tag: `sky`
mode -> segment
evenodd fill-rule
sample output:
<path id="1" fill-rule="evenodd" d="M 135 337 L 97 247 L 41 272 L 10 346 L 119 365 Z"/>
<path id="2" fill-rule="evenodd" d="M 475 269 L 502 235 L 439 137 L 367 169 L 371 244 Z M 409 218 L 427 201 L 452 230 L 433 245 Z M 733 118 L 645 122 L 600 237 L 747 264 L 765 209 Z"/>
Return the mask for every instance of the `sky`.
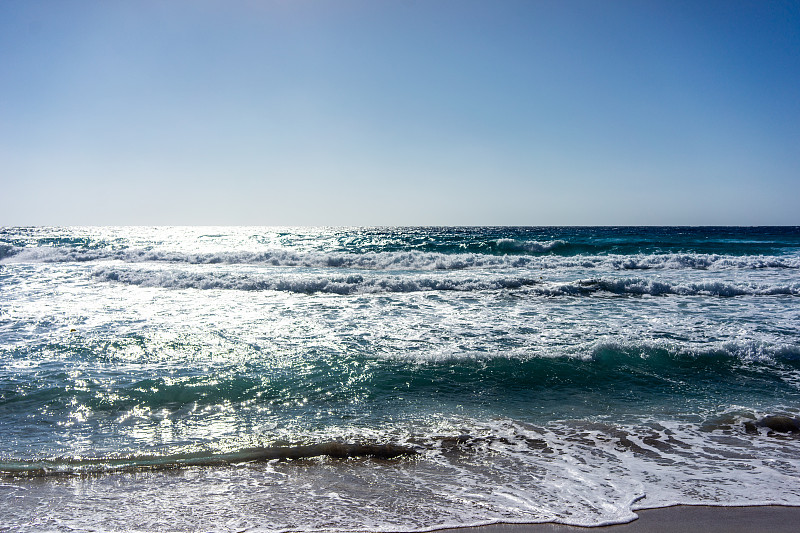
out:
<path id="1" fill-rule="evenodd" d="M 0 0 L 0 225 L 800 225 L 800 1 L 452 0 L 74 1 Z"/>

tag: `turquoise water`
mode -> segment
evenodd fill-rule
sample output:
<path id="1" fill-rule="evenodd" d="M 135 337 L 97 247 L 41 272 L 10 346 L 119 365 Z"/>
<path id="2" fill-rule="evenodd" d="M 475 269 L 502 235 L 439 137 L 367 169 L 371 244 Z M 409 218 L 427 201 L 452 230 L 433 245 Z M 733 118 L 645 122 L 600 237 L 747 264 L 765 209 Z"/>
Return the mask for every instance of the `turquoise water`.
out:
<path id="1" fill-rule="evenodd" d="M 766 415 L 800 416 L 800 228 L 143 228 L 0 228 L 0 522 L 20 529 L 183 530 L 417 531 L 434 527 L 497 522 L 557 522 L 593 526 L 630 520 L 636 508 L 685 503 L 732 505 L 767 503 L 800 504 L 800 439 L 757 424 Z"/>

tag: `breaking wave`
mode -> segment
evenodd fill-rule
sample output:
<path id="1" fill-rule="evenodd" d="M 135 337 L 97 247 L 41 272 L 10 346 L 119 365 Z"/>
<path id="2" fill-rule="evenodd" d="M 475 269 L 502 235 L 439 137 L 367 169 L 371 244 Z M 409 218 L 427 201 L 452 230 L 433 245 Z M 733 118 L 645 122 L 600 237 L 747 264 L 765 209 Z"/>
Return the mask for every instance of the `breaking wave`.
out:
<path id="1" fill-rule="evenodd" d="M 498 276 L 494 275 L 454 276 L 371 274 L 351 274 L 333 275 L 322 273 L 217 272 L 173 270 L 152 270 L 111 267 L 99 267 L 92 271 L 92 276 L 102 281 L 123 283 L 131 285 L 172 289 L 220 289 L 250 291 L 278 291 L 309 294 L 322 293 L 345 295 L 361 293 L 394 293 L 432 291 L 474 291 L 512 289 L 524 289 L 530 294 L 542 296 L 581 296 L 603 293 L 615 295 L 662 296 L 668 295 L 689 296 L 699 295 L 721 297 L 752 296 L 800 296 L 800 282 L 777 285 L 750 283 L 732 283 L 719 281 L 671 282 L 637 277 L 584 279 L 567 282 L 549 282 L 533 276 Z"/>
<path id="2" fill-rule="evenodd" d="M 547 242 L 541 242 L 525 240 L 521 240 L 506 238 L 501 238 L 496 241 L 496 249 L 500 252 L 522 252 L 538 254 L 547 253 L 561 248 L 565 248 L 569 246 L 568 242 L 560 239 Z"/>
<path id="3" fill-rule="evenodd" d="M 552 295 L 577 295 L 603 292 L 612 294 L 625 295 L 645 295 L 656 296 L 669 295 L 692 296 L 696 295 L 725 297 L 746 296 L 800 295 L 800 282 L 784 285 L 774 285 L 750 283 L 742 283 L 738 284 L 715 281 L 709 281 L 685 283 L 672 283 L 656 280 L 640 278 L 624 278 L 620 279 L 606 278 L 579 280 L 571 283 L 563 284 L 551 289 L 543 288 L 541 293 Z"/>
<path id="4" fill-rule="evenodd" d="M 333 441 L 310 445 L 283 445 L 249 448 L 227 453 L 190 453 L 160 456 L 139 456 L 53 459 L 36 461 L 15 461 L 0 463 L 0 477 L 44 477 L 48 476 L 121 472 L 143 470 L 165 470 L 201 466 L 221 466 L 252 462 L 261 462 L 275 460 L 294 460 L 325 456 L 335 458 L 370 457 L 381 459 L 392 459 L 402 456 L 417 455 L 417 450 L 413 447 L 394 444 L 358 443 L 345 443 Z"/>
<path id="5" fill-rule="evenodd" d="M 127 263 L 167 263 L 200 265 L 223 264 L 244 264 L 291 267 L 324 268 L 341 268 L 365 270 L 443 270 L 537 268 L 547 269 L 562 268 L 600 268 L 618 270 L 711 270 L 800 269 L 800 258 L 796 255 L 774 256 L 736 256 L 705 254 L 663 254 L 558 256 L 554 255 L 497 255 L 478 253 L 452 253 L 405 251 L 352 253 L 338 252 L 302 252 L 286 249 L 274 249 L 259 251 L 238 251 L 194 252 L 138 249 L 93 249 L 38 247 L 22 248 L 0 244 L 0 261 L 34 263 L 76 263 L 115 261 Z M 509 242 L 502 247 L 535 251 L 561 246 L 561 240 L 543 244 L 500 239 Z"/>
<path id="6" fill-rule="evenodd" d="M 360 274 L 340 275 L 277 275 L 221 272 L 217 273 L 202 272 L 129 270 L 117 268 L 98 268 L 91 274 L 97 279 L 140 286 L 176 289 L 227 289 L 249 291 L 281 291 L 306 294 L 323 293 L 346 295 L 357 293 L 390 293 L 432 291 L 468 291 L 513 289 L 536 284 L 540 280 L 524 277 L 475 277 L 465 278 L 385 275 L 368 277 Z"/>

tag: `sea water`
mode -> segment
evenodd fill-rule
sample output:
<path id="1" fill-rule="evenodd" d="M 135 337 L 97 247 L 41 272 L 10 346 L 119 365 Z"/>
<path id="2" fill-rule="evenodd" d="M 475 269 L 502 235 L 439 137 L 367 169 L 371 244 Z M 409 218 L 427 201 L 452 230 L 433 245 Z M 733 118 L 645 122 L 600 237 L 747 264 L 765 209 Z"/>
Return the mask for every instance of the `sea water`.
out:
<path id="1" fill-rule="evenodd" d="M 636 509 L 680 504 L 800 504 L 800 439 L 795 432 L 774 431 L 758 422 L 768 415 L 800 416 L 800 228 L 507 228 L 39 227 L 0 229 L 0 524 L 13 530 L 338 531 L 409 531 L 497 522 L 555 522 L 588 526 L 632 521 Z"/>

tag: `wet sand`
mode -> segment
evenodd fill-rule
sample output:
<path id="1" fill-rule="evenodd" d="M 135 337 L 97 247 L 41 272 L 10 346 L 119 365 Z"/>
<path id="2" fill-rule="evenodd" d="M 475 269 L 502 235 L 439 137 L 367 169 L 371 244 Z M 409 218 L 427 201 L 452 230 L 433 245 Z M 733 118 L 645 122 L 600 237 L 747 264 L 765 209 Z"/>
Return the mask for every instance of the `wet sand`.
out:
<path id="1" fill-rule="evenodd" d="M 441 533 L 665 533 L 688 532 L 717 533 L 747 533 L 765 531 L 772 533 L 795 533 L 800 531 L 800 507 L 776 506 L 732 507 L 692 506 L 675 506 L 673 507 L 637 511 L 638 519 L 626 524 L 586 528 L 553 524 L 498 524 L 476 527 L 471 527 L 437 530 Z"/>

